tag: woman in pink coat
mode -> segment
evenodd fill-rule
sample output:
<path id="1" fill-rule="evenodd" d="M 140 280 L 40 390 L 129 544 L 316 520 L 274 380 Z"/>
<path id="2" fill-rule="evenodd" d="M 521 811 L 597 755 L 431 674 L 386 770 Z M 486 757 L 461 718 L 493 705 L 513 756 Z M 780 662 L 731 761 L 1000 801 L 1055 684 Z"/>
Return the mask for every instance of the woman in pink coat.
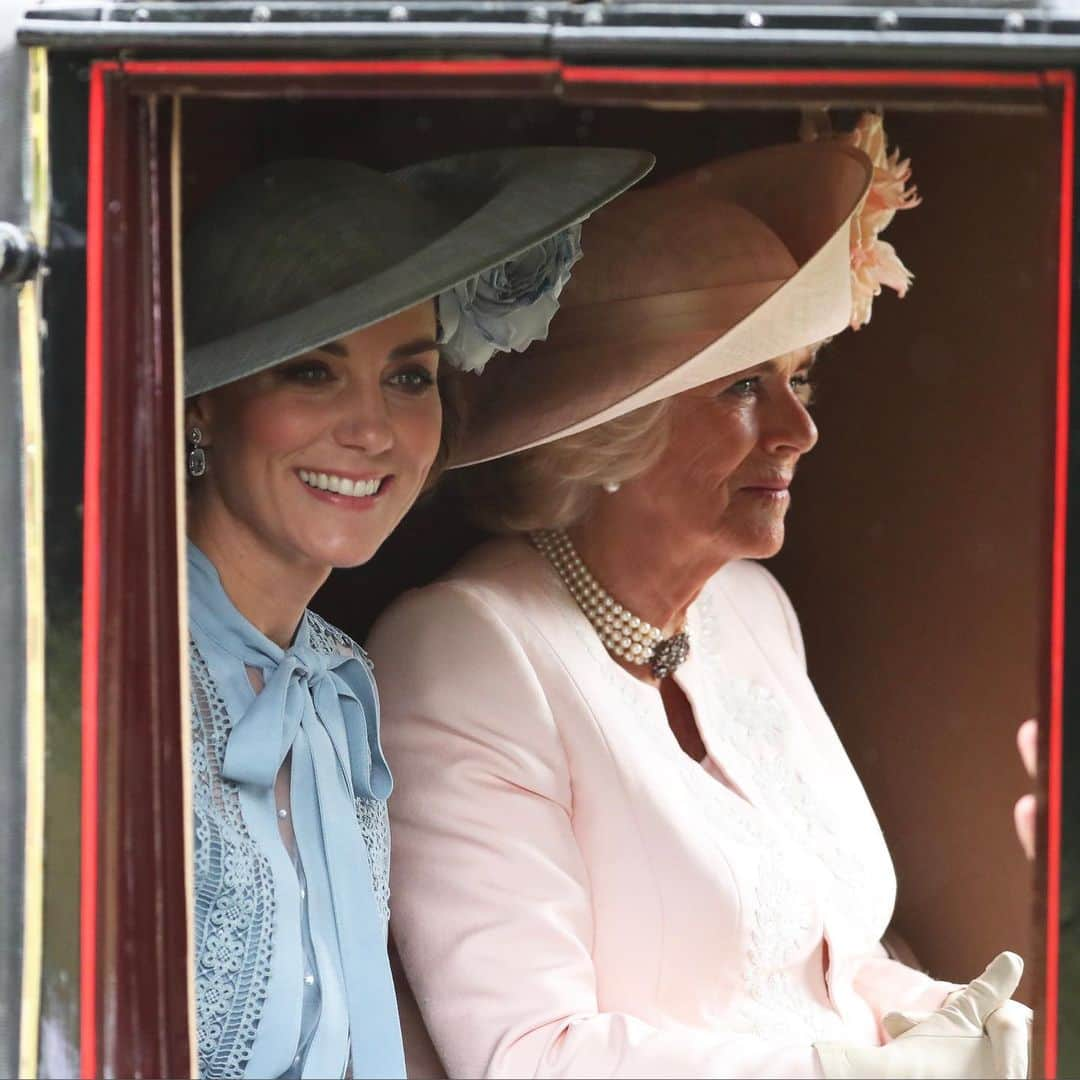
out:
<path id="1" fill-rule="evenodd" d="M 809 412 L 810 372 L 820 342 L 869 316 L 869 298 L 884 282 L 904 291 L 908 273 L 877 235 L 896 209 L 914 204 L 903 165 L 885 160 L 879 117 L 868 117 L 855 138 L 755 151 L 632 195 L 592 218 L 583 239 L 590 256 L 574 274 L 549 340 L 522 358 L 497 359 L 469 391 L 468 434 L 458 464 L 532 448 L 461 474 L 473 512 L 508 536 L 482 546 L 437 584 L 402 596 L 378 623 L 369 643 L 382 690 L 385 743 L 398 782 L 393 800 L 392 925 L 405 970 L 439 1054 L 451 1076 L 1027 1076 L 1027 1010 L 1009 1001 L 1020 963 L 1007 953 L 966 989 L 940 983 L 888 957 L 880 942 L 892 915 L 897 882 L 872 808 L 807 676 L 798 621 L 781 587 L 756 561 L 780 549 L 796 464 L 818 438 Z M 852 140 L 880 158 L 879 182 L 870 191 L 871 162 Z"/>

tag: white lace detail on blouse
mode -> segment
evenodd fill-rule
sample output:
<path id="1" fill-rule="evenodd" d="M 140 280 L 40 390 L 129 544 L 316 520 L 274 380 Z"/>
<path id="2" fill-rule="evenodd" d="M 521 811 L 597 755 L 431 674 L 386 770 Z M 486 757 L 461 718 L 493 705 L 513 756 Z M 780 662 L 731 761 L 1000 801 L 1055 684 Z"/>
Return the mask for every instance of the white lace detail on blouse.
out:
<path id="1" fill-rule="evenodd" d="M 371 869 L 374 897 L 377 908 L 385 920 L 389 920 L 389 894 L 390 837 L 387 801 L 381 800 L 371 800 L 359 798 L 355 800 L 357 818 L 368 852 Z"/>
<path id="2" fill-rule="evenodd" d="M 275 905 L 273 878 L 270 865 L 253 840 L 243 819 L 237 786 L 221 778 L 221 765 L 232 724 L 203 657 L 193 641 L 189 641 L 190 657 L 195 880 L 195 972 L 199 1073 L 205 1080 L 234 1080 L 244 1074 L 255 1040 L 269 985 Z M 356 815 L 368 849 L 375 900 L 385 920 L 389 914 L 389 827 L 385 800 L 356 799 Z M 309 611 L 311 646 L 324 654 L 341 653 L 358 657 L 371 669 L 369 657 L 349 637 Z"/>
<path id="3" fill-rule="evenodd" d="M 354 800 L 357 820 L 368 851 L 375 903 L 384 920 L 389 920 L 390 833 L 387 802 L 385 800 L 358 798 Z M 309 631 L 312 645 L 328 654 L 333 652 L 357 656 L 373 671 L 373 664 L 365 652 L 347 635 L 309 611 Z"/>
<path id="4" fill-rule="evenodd" d="M 827 793 L 815 791 L 805 780 L 784 745 L 795 723 L 770 689 L 721 671 L 712 631 L 711 599 L 707 589 L 694 606 L 691 647 L 710 672 L 710 703 L 720 719 L 708 726 L 708 742 L 722 750 L 721 759 L 741 760 L 766 804 L 757 806 L 730 794 L 720 781 L 678 747 L 665 720 L 660 726 L 644 695 L 616 665 L 586 621 L 574 611 L 570 616 L 579 638 L 655 746 L 654 766 L 682 785 L 710 827 L 705 831 L 725 862 L 733 846 L 740 848 L 737 864 L 757 871 L 740 875 L 747 945 L 742 974 L 745 994 L 737 996 L 725 1018 L 731 1030 L 785 1043 L 843 1039 L 848 1032 L 838 1011 L 807 994 L 804 978 L 795 966 L 805 955 L 808 937 L 819 925 L 820 911 L 828 909 L 873 942 L 883 929 L 870 924 L 891 898 L 882 896 L 883 866 L 866 864 L 857 829 L 841 827 Z M 892 869 L 879 837 L 869 836 L 866 848 L 872 861 L 882 852 L 888 865 L 883 880 L 892 881 Z M 547 583 L 555 603 L 568 603 L 563 586 L 554 577 Z"/>

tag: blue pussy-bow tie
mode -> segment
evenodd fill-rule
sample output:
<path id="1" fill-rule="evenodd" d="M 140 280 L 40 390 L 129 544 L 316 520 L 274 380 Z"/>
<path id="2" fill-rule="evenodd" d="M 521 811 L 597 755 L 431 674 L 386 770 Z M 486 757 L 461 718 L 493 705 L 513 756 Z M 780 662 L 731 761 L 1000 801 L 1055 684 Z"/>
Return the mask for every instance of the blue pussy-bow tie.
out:
<path id="1" fill-rule="evenodd" d="M 371 747 L 379 747 L 375 707 L 369 671 L 358 657 L 315 652 L 307 642 L 308 624 L 306 615 L 294 643 L 276 658 L 260 655 L 260 651 L 244 647 L 243 664 L 262 671 L 265 686 L 231 729 L 221 774 L 228 780 L 270 788 L 303 726 L 319 725 L 328 738 L 343 779 L 354 797 L 387 798 L 390 788 L 390 775 L 380 753 L 374 762 Z"/>
<path id="2" fill-rule="evenodd" d="M 387 799 L 393 782 L 379 746 L 377 701 L 369 668 L 357 655 L 321 652 L 312 645 L 310 619 L 305 611 L 293 643 L 285 651 L 256 629 L 230 602 L 211 563 L 192 544 L 189 548 L 191 622 L 232 658 L 261 673 L 265 684 L 238 717 L 234 715 L 221 769 L 224 779 L 270 793 L 278 773 L 291 750 L 291 789 L 293 826 L 311 893 L 323 880 L 330 896 L 345 985 L 354 1078 L 405 1075 L 398 1017 L 386 949 L 385 925 L 374 898 L 367 847 L 356 817 L 355 798 Z"/>

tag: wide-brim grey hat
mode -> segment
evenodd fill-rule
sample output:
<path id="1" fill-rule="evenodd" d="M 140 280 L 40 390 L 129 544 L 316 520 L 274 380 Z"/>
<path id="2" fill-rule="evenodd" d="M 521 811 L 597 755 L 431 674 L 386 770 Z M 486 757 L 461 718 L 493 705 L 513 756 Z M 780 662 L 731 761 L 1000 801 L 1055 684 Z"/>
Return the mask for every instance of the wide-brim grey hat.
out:
<path id="1" fill-rule="evenodd" d="M 654 163 L 651 154 L 636 150 L 548 147 L 504 149 L 464 154 L 383 173 L 344 161 L 308 159 L 274 162 L 240 178 L 215 197 L 185 234 L 182 250 L 184 293 L 185 397 L 202 393 L 257 372 L 428 300 L 518 255 L 580 221 L 645 175 Z"/>

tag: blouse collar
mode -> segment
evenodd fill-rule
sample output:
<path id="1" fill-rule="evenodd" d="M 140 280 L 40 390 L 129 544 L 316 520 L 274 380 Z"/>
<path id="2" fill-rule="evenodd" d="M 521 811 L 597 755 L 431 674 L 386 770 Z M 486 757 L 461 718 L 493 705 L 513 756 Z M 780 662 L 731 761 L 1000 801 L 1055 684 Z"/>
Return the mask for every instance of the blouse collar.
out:
<path id="1" fill-rule="evenodd" d="M 188 540 L 189 617 L 203 647 L 261 672 L 264 686 L 255 695 L 254 701 L 226 702 L 234 722 L 221 772 L 227 779 L 270 787 L 295 739 L 297 729 L 307 714 L 322 720 L 332 738 L 343 771 L 351 780 L 356 797 L 387 799 L 393 783 L 379 743 L 377 700 L 369 668 L 358 655 L 322 649 L 313 638 L 310 612 L 304 612 L 291 644 L 284 650 L 260 631 L 238 610 L 227 595 L 215 566 L 195 544 Z"/>

